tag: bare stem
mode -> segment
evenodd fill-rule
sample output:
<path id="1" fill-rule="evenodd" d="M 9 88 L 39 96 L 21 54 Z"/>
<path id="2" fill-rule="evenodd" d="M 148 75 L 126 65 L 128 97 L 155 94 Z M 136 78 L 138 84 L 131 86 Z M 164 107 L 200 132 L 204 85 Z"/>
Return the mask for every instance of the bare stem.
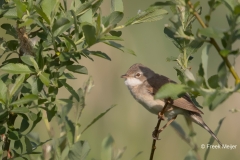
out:
<path id="1" fill-rule="evenodd" d="M 229 61 L 227 57 L 222 56 L 220 53 L 221 50 L 219 46 L 215 40 L 214 38 L 210 38 L 210 43 L 215 47 L 219 54 L 222 58 L 226 65 L 229 69 L 229 70 L 235 79 L 235 84 L 239 84 L 240 83 L 240 79 L 234 68 Z M 189 6 L 192 10 L 193 14 L 196 18 L 203 28 L 207 28 L 206 24 L 203 21 L 198 13 L 195 9 L 191 2 L 192 1 L 188 1 L 188 4 Z"/>
<path id="2" fill-rule="evenodd" d="M 2 156 L 2 160 L 6 160 L 10 158 L 11 158 L 11 154 L 9 149 L 10 147 L 10 143 L 11 143 L 10 139 L 9 139 L 7 134 L 5 135 L 3 135 L 3 146 L 2 148 L 3 152 Z M 17 117 L 17 115 L 13 113 L 10 113 L 9 115 L 9 119 L 7 123 L 8 127 L 8 128 L 12 128 L 12 129 L 14 128 L 14 124 Z"/>
<path id="3" fill-rule="evenodd" d="M 163 115 L 167 106 L 169 103 L 168 99 L 165 103 L 165 104 L 161 112 L 159 112 L 159 115 L 157 124 L 153 132 L 156 133 L 158 132 L 160 125 L 162 119 L 163 121 Z M 153 138 L 152 146 L 151 149 L 150 160 L 153 160 L 154 154 L 156 147 L 156 142 L 158 138 L 159 134 L 156 138 Z"/>

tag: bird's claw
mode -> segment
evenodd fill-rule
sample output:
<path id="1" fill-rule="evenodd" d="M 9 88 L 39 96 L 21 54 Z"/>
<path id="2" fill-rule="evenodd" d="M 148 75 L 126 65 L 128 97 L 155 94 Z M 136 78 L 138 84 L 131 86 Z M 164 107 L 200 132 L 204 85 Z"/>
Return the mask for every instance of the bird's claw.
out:
<path id="1" fill-rule="evenodd" d="M 155 140 L 161 140 L 157 137 L 159 137 L 159 133 L 162 131 L 158 130 L 154 130 L 152 133 L 152 138 Z"/>

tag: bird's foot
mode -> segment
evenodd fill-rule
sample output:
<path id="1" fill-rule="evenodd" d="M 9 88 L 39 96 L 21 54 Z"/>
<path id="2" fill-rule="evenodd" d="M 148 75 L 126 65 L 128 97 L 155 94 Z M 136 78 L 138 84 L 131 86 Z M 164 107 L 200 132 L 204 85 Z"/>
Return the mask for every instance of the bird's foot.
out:
<path id="1" fill-rule="evenodd" d="M 165 120 L 165 118 L 163 114 L 162 115 L 160 111 L 158 114 L 158 119 L 163 120 Z"/>
<path id="2" fill-rule="evenodd" d="M 154 130 L 152 133 L 152 138 L 156 140 L 160 140 L 159 137 L 159 133 L 162 131 L 160 130 Z"/>

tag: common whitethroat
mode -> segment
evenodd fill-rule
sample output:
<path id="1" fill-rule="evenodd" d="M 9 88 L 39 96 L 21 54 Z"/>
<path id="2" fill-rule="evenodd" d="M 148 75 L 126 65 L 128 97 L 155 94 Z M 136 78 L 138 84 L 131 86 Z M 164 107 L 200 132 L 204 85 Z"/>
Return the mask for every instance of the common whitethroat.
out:
<path id="1" fill-rule="evenodd" d="M 159 89 L 166 83 L 177 83 L 172 80 L 162 75 L 156 73 L 147 67 L 138 63 L 131 66 L 125 74 L 120 77 L 125 79 L 125 84 L 128 88 L 134 98 L 149 111 L 154 114 L 159 114 L 162 110 L 165 104 L 165 100 L 155 99 L 154 100 L 154 96 Z M 216 136 L 207 125 L 206 125 L 201 116 L 204 113 L 196 107 L 187 93 L 179 98 L 171 101 L 173 102 L 168 104 L 164 111 L 164 115 L 168 120 L 165 126 L 158 131 L 161 132 L 165 128 L 173 121 L 174 121 L 179 114 L 184 116 L 197 124 L 209 132 L 221 146 L 222 144 Z"/>

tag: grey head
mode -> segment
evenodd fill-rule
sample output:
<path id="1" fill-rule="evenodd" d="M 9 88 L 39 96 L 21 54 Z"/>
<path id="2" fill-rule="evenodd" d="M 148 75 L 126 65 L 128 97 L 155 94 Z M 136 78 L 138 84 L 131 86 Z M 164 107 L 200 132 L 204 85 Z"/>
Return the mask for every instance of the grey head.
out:
<path id="1" fill-rule="evenodd" d="M 137 63 L 133 65 L 128 69 L 129 70 L 125 73 L 127 74 L 122 75 L 121 78 L 126 78 L 124 79 L 130 78 L 134 78 L 138 79 L 142 82 L 147 81 L 145 80 L 149 79 L 155 75 L 155 72 L 150 69 L 149 68 L 145 66 L 140 63 Z"/>

